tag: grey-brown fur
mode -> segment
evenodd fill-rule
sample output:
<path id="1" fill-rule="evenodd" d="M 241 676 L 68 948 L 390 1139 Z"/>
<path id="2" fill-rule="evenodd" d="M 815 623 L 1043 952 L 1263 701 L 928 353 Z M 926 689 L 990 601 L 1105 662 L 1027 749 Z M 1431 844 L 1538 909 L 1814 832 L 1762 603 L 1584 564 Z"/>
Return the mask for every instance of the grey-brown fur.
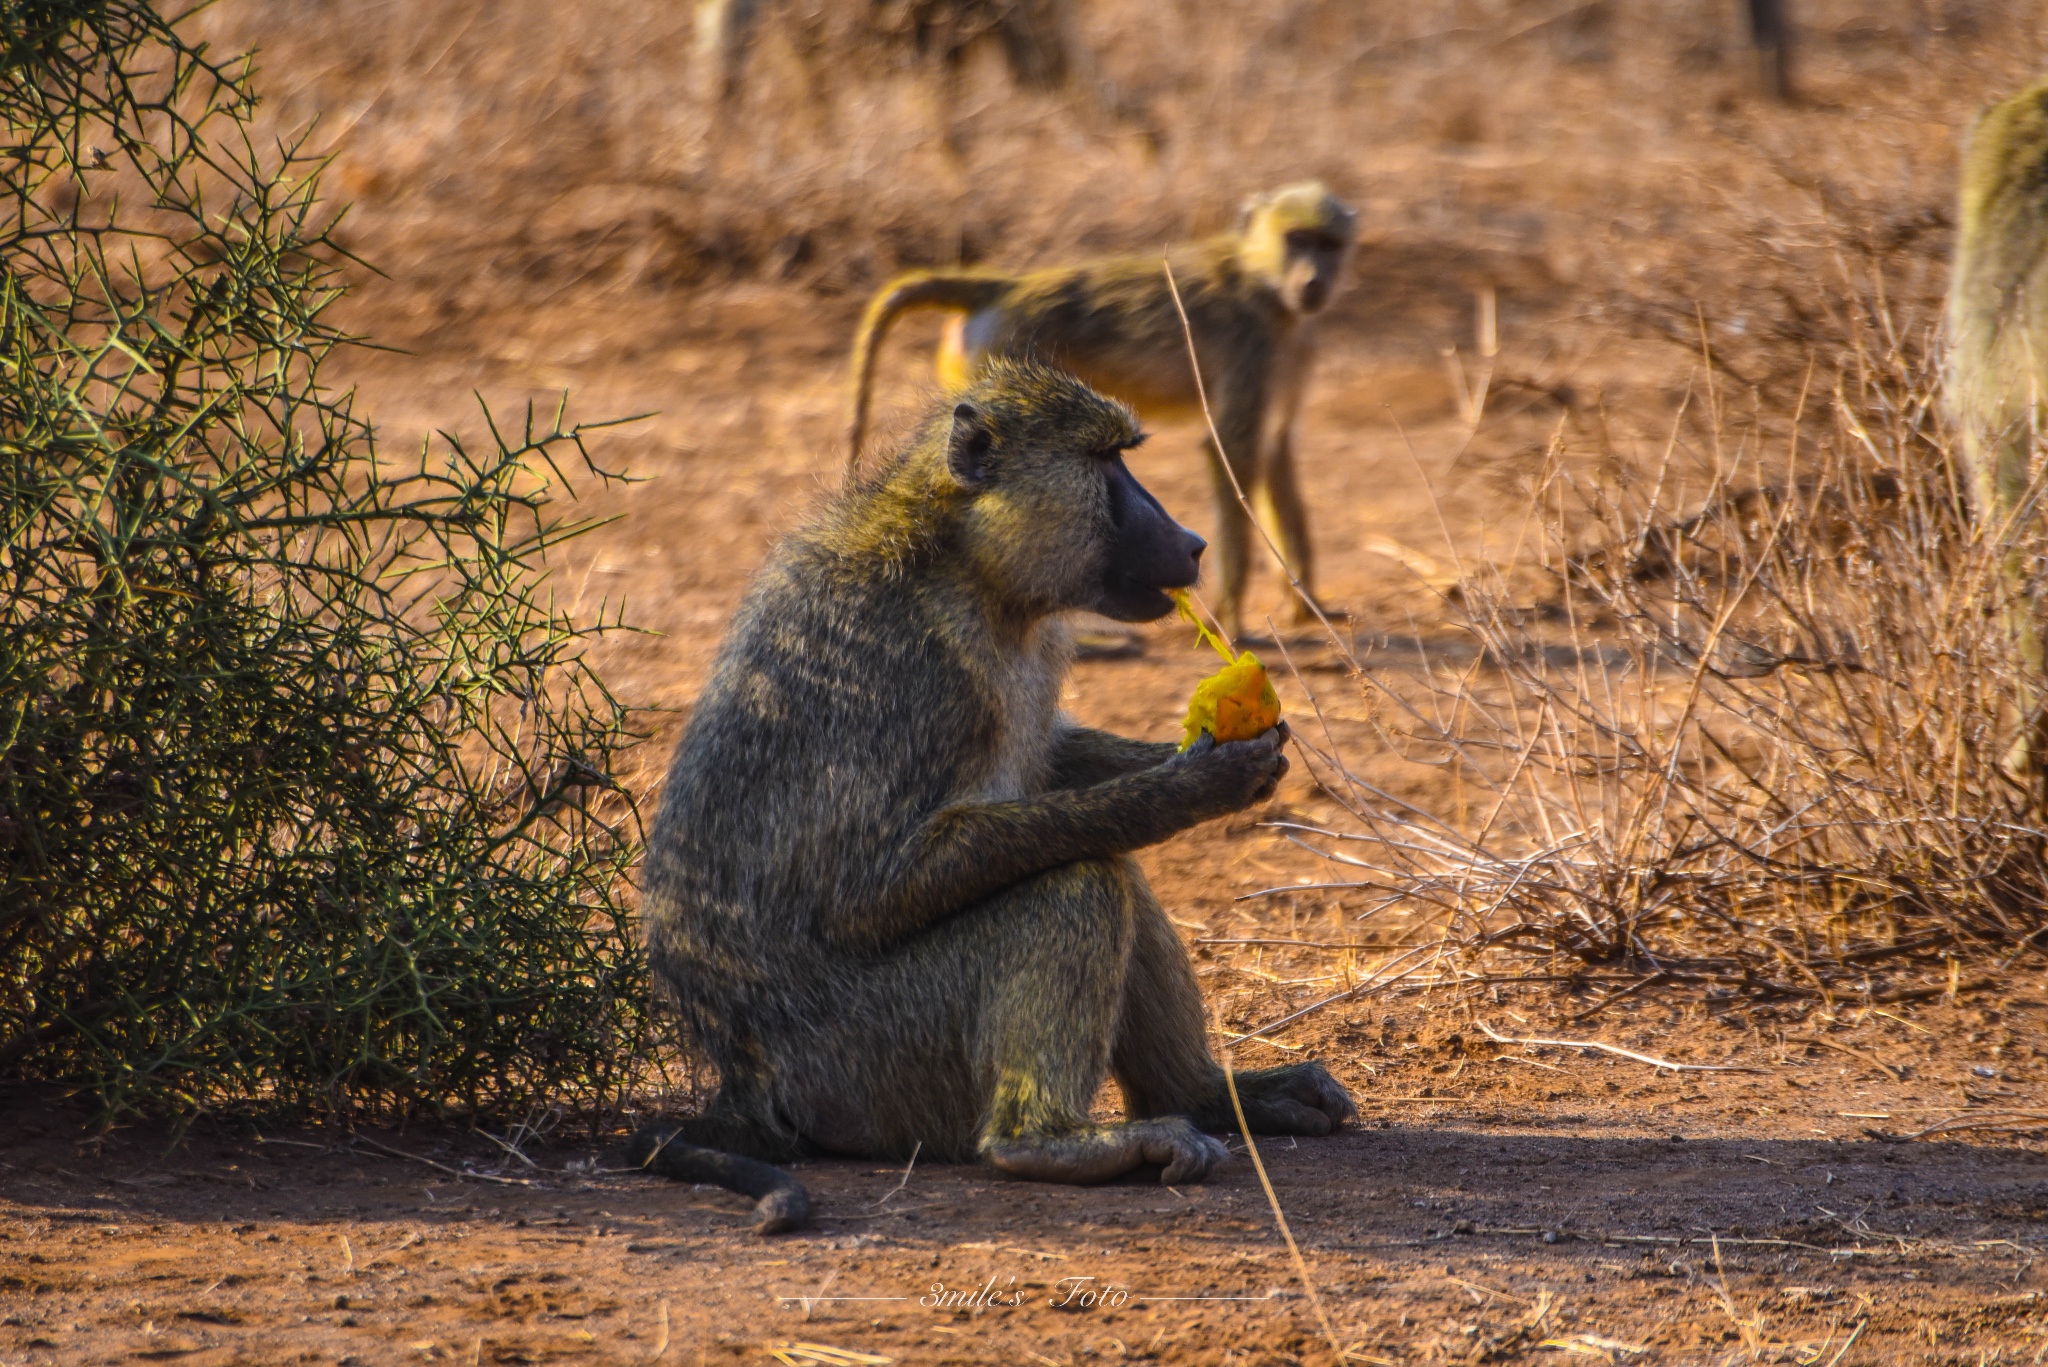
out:
<path id="1" fill-rule="evenodd" d="M 957 315 L 938 360 L 941 384 L 958 389 L 995 358 L 1037 357 L 1062 367 L 1149 416 L 1200 416 L 1186 338 L 1191 331 L 1227 468 L 1212 443 L 1204 441 L 1213 477 L 1221 564 L 1217 612 L 1232 635 L 1238 631 L 1254 533 L 1236 492 L 1266 503 L 1272 532 L 1292 573 L 1313 594 L 1313 551 L 1292 453 L 1293 428 L 1314 358 L 1314 319 L 1334 297 L 1355 240 L 1356 215 L 1318 182 L 1306 182 L 1252 198 L 1236 231 L 1173 247 L 1166 252 L 1189 319 L 1185 332 L 1167 284 L 1161 253 L 1141 253 L 1013 274 L 990 270 L 922 271 L 902 274 L 873 296 L 854 343 L 850 462 L 859 460 L 878 348 L 897 315 L 919 309 L 946 309 Z M 1297 620 L 1312 617 L 1306 604 L 1297 604 Z"/>
<path id="2" fill-rule="evenodd" d="M 1285 769 L 1284 734 L 1187 751 L 1077 727 L 1057 711 L 1068 648 L 1059 614 L 1080 607 L 1135 621 L 1164 614 L 1166 589 L 1193 581 L 1200 545 L 1130 479 L 1118 453 L 1140 440 L 1131 413 L 1068 377 L 1037 366 L 1000 363 L 934 417 L 906 451 L 844 494 L 775 552 L 742 606 L 674 758 L 643 876 L 650 957 L 691 1039 L 717 1063 L 722 1087 L 700 1121 L 643 1133 L 634 1151 L 652 1170 L 764 1194 L 759 1172 L 732 1173 L 730 1154 L 777 1162 L 819 1153 L 986 1162 L 1019 1176 L 1100 1181 L 1144 1162 L 1164 1163 L 1168 1181 L 1198 1180 L 1225 1152 L 1200 1130 L 1234 1128 L 1188 957 L 1128 852 L 1267 797 Z M 1317 1135 L 1354 1113 L 1348 1097 L 1317 1064 L 1241 1074 L 1240 1089 L 1254 1128 Z M 1095 1088 L 1111 1072 L 1121 1083 L 1131 1121 L 1104 1127 L 1088 1119 Z M 765 1188 L 762 1228 L 788 1228 L 792 1184 Z"/>
<path id="3" fill-rule="evenodd" d="M 1944 399 L 1971 486 L 1974 511 L 1989 535 L 2004 542 L 2003 571 L 2011 601 L 2010 618 L 2023 668 L 2022 707 L 2029 714 L 2005 763 L 2009 772 L 2037 789 L 2043 781 L 2042 675 L 2044 662 L 2039 591 L 2027 575 L 2021 543 L 2038 532 L 2041 520 L 2039 474 L 2035 458 L 2048 390 L 2048 78 L 1987 109 L 1971 134 L 1962 167 L 1959 222 L 1947 316 L 1950 352 Z"/>

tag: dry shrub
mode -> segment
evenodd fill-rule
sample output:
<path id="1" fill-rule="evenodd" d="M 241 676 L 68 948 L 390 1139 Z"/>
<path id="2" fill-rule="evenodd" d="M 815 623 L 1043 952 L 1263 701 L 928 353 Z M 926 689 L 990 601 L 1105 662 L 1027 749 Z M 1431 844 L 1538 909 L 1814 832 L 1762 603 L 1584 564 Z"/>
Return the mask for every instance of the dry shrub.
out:
<path id="1" fill-rule="evenodd" d="M 1829 370 L 1813 362 L 1803 408 L 1735 422 L 1709 367 L 1656 467 L 1576 456 L 1561 433 L 1534 490 L 1520 561 L 1466 565 L 1445 610 L 1482 648 L 1477 662 L 1434 665 L 1420 685 L 1361 662 L 1386 743 L 1414 760 L 1448 767 L 1465 790 L 1456 812 L 1428 813 L 1368 788 L 1327 748 L 1311 762 L 1352 822 L 1293 834 L 1359 874 L 1350 887 L 1439 907 L 1452 945 L 1515 951 L 1551 974 L 1602 970 L 1796 998 L 1855 992 L 1877 1001 L 1945 992 L 1960 959 L 1994 954 L 2006 963 L 2048 934 L 2042 815 L 1997 763 L 2020 723 L 2018 666 L 2005 624 L 2004 545 L 1973 526 L 1934 406 L 1937 373 L 1931 336 L 1877 326 L 1854 300 L 1836 302 L 1850 335 Z M 2038 531 L 2011 531 L 2039 563 Z"/>

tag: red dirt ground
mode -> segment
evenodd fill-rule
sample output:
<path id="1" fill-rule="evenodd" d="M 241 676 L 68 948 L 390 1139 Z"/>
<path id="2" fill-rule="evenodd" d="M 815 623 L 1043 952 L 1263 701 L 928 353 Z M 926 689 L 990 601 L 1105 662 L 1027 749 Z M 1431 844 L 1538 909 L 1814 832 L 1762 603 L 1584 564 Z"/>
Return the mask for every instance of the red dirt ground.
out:
<path id="1" fill-rule="evenodd" d="M 44 1088 L 0 1092 L 0 1363 L 556 1362 L 1049 1363 L 1537 1362 L 2048 1363 L 2048 985 L 2039 956 L 2009 965 L 1998 988 L 1889 1006 L 1847 990 L 1833 1005 L 1766 1006 L 1655 989 L 1585 1018 L 1606 981 L 1506 983 L 1466 1007 L 1406 984 L 1338 1001 L 1238 1050 L 1245 1066 L 1320 1056 L 1360 1100 L 1360 1126 L 1329 1141 L 1268 1141 L 1262 1152 L 1318 1299 L 1309 1297 L 1248 1159 L 1178 1191 L 1140 1177 L 1089 1190 L 1008 1182 L 974 1167 L 801 1164 L 821 1213 L 814 1230 L 757 1239 L 741 1198 L 622 1174 L 620 1139 L 526 1144 L 530 1168 L 479 1135 L 437 1128 L 358 1134 L 213 1122 L 94 1131 L 80 1105 Z M 1597 210 L 1603 175 L 1639 169 L 1631 129 L 1590 121 L 1566 187 L 1500 116 L 1489 134 L 1396 128 L 1360 153 L 1351 192 L 1382 211 L 1331 326 L 1299 443 L 1324 560 L 1324 588 L 1377 670 L 1461 657 L 1426 580 L 1460 546 L 1510 535 L 1526 508 L 1525 472 L 1560 420 L 1602 431 L 1622 458 L 1654 457 L 1696 364 L 1692 353 L 1634 332 L 1600 302 L 1648 268 L 1690 281 L 1719 248 L 1687 214 L 1732 184 L 1707 173 L 1809 154 L 1835 176 L 1844 146 L 1882 142 L 1864 188 L 1881 200 L 1908 163 L 1952 175 L 1954 134 L 1970 107 L 2030 57 L 1987 47 L 1891 48 L 1841 19 L 1807 68 L 1808 105 L 1772 113 L 1738 103 L 1729 67 L 1683 77 L 1654 131 L 1664 207 Z M 647 634 L 606 646 L 607 674 L 658 718 L 640 787 L 651 788 L 729 615 L 767 544 L 838 478 L 844 349 L 861 296 L 799 279 L 571 290 L 549 304 L 464 294 L 482 267 L 435 275 L 436 244 L 461 235 L 408 200 L 379 218 L 377 180 L 345 160 L 362 193 L 371 257 L 396 265 L 356 302 L 363 329 L 412 351 L 349 362 L 388 444 L 460 420 L 473 389 L 500 407 L 570 388 L 576 416 L 654 411 L 600 449 L 649 483 L 593 495 L 592 510 L 622 518 L 568 551 L 560 583 L 588 606 L 621 599 Z M 1238 896 L 1313 880 L 1324 867 L 1257 819 L 1333 811 L 1298 768 L 1269 810 L 1188 833 L 1141 856 L 1164 903 L 1184 928 L 1222 1025 L 1241 1032 L 1341 991 L 1424 927 L 1396 910 L 1362 924 L 1324 893 Z M 1077 665 L 1068 705 L 1088 723 L 1164 738 L 1205 662 L 1183 627 L 1142 628 L 1140 655 Z M 1440 771 L 1384 753 L 1369 698 L 1313 639 L 1284 638 L 1340 746 L 1391 792 L 1427 804 L 1454 802 Z M 1475 281 L 1500 290 L 1503 388 L 1477 434 L 1462 423 L 1442 349 L 1470 344 Z M 1192 431 L 1176 428 L 1142 449 L 1133 469 L 1197 531 L 1211 521 Z M 884 361 L 897 422 L 917 399 L 932 328 L 905 327 Z M 1481 1024 L 1504 1036 L 1592 1039 L 1727 1071 L 1671 1072 L 1613 1056 L 1491 1042 Z M 1862 108 L 1848 102 L 1872 62 L 1903 90 Z M 1945 72 L 1939 101 L 1909 84 L 1923 59 Z M 1575 99 L 1612 68 L 1567 68 Z M 1301 683 L 1280 680 L 1292 715 L 1309 714 Z M 1283 597 L 1265 572 L 1256 609 L 1277 612 Z M 1935 272 L 1947 241 L 1938 230 L 1918 250 Z M 1895 205 L 1902 220 L 1947 192 Z"/>

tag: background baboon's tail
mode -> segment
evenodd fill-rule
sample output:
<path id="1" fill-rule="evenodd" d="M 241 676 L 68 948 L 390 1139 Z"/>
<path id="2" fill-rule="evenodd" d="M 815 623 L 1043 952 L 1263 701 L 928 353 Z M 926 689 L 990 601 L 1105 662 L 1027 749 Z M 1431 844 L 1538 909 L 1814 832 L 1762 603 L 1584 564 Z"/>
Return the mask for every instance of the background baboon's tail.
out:
<path id="1" fill-rule="evenodd" d="M 765 1236 L 804 1227 L 809 1221 L 812 1206 L 807 1191 L 793 1176 L 769 1163 L 687 1143 L 676 1126 L 648 1126 L 638 1131 L 629 1143 L 628 1158 L 631 1165 L 673 1180 L 710 1183 L 755 1198 L 756 1232 Z"/>
<path id="2" fill-rule="evenodd" d="M 853 397 L 849 437 L 848 475 L 857 467 L 864 441 L 873 376 L 881 343 L 900 313 L 933 308 L 972 313 L 997 301 L 1010 284 L 1004 277 L 918 271 L 897 276 L 871 299 L 857 331 L 852 355 Z"/>

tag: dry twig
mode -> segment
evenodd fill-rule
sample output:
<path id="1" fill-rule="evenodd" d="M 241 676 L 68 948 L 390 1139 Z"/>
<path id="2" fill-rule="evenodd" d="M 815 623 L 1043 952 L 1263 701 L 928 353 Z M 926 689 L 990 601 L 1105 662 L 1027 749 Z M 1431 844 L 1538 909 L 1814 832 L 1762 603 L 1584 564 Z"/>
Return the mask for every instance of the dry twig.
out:
<path id="1" fill-rule="evenodd" d="M 1525 1046 L 1544 1046 L 1595 1050 L 1662 1069 L 1677 1071 L 1717 1071 L 1755 1073 L 1763 1070 L 1737 1065 L 1713 1065 L 1678 1063 L 1598 1041 L 1542 1038 L 1517 1038 L 1504 1036 L 1494 1031 L 1484 1021 L 1476 1021 L 1476 1025 L 1488 1038 L 1498 1043 Z"/>

